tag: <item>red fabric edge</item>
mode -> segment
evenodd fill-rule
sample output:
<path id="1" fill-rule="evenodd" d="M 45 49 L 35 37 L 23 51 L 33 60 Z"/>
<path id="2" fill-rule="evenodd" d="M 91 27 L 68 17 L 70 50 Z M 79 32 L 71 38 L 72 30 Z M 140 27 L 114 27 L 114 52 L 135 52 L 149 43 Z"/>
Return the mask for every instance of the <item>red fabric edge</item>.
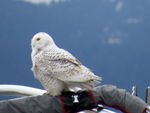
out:
<path id="1" fill-rule="evenodd" d="M 147 108 L 146 107 L 142 113 L 146 113 Z"/>
<path id="2" fill-rule="evenodd" d="M 61 96 L 58 96 L 58 100 L 60 101 L 61 105 L 61 106 L 63 113 L 68 113 L 65 111 L 64 104 L 63 100 Z"/>
<path id="3" fill-rule="evenodd" d="M 92 92 L 93 91 L 89 91 L 89 93 L 88 93 L 91 98 L 93 103 L 96 104 L 97 104 L 96 98 Z"/>

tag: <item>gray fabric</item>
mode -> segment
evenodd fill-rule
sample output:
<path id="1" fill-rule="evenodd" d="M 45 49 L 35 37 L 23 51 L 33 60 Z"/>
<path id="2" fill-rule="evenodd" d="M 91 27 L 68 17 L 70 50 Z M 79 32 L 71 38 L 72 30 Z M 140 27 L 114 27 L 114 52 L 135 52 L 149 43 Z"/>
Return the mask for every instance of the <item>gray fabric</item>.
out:
<path id="1" fill-rule="evenodd" d="M 46 94 L 45 94 L 41 96 L 38 96 L 26 97 L 10 100 L 8 100 L 0 101 L 0 113 L 63 113 L 63 109 L 60 102 L 57 97 L 52 97 Z M 105 86 L 101 86 L 94 88 L 94 96 L 98 97 L 95 99 L 100 103 L 113 107 L 118 107 L 123 110 L 124 110 L 124 113 L 143 113 L 143 111 L 147 106 L 145 102 L 139 98 L 131 95 L 124 90 L 122 89 L 118 89 L 117 87 L 110 85 L 103 85 Z M 83 109 L 89 107 L 93 105 L 92 98 L 91 101 L 87 101 L 87 99 L 88 97 L 90 100 L 90 95 L 89 97 L 86 95 L 85 97 L 85 94 L 82 94 L 82 96 L 81 100 L 79 100 L 82 104 L 82 106 L 75 106 L 80 108 L 82 107 Z M 69 98 L 67 94 L 67 96 L 63 95 L 62 98 L 62 100 L 63 98 L 65 103 L 64 104 L 65 106 L 69 104 L 71 107 L 69 109 L 73 107 Z M 85 105 L 87 106 L 84 106 Z"/>
<path id="2" fill-rule="evenodd" d="M 99 102 L 100 102 L 106 105 L 119 108 L 123 110 L 125 111 L 123 112 L 132 113 L 143 113 L 144 110 L 147 106 L 147 104 L 141 99 L 135 96 L 130 95 L 126 90 L 117 88 L 116 86 L 108 85 L 102 85 L 104 86 L 99 86 L 94 89 L 94 90 L 96 94 L 99 98 Z"/>
<path id="3" fill-rule="evenodd" d="M 51 97 L 45 94 L 46 95 L 38 96 L 26 97 L 15 99 L 10 100 L 0 101 L 0 113 L 62 113 L 61 105 L 60 104 L 57 98 L 55 97 Z"/>

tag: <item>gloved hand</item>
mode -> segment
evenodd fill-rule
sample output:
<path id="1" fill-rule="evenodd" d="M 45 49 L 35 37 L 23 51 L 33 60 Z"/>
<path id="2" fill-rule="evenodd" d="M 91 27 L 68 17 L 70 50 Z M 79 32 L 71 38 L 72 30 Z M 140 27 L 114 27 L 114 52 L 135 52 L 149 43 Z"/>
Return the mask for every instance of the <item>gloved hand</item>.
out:
<path id="1" fill-rule="evenodd" d="M 85 91 L 74 93 L 68 92 L 68 93 L 66 92 L 61 95 L 62 99 L 64 103 L 65 109 L 67 109 L 69 113 L 75 112 L 92 109 L 97 107 L 98 104 L 100 104 L 112 107 L 120 110 L 124 113 L 145 113 L 147 105 L 143 100 L 135 96 L 133 96 L 127 92 L 124 89 L 120 89 L 115 86 L 109 85 L 105 85 L 101 86 L 95 87 L 93 91 Z M 148 107 L 147 112 L 148 113 L 150 113 Z M 73 97 L 76 96 L 76 98 Z"/>
<path id="2" fill-rule="evenodd" d="M 34 96 L 21 98 L 11 100 L 1 101 L 0 102 L 0 113 L 18 113 L 22 112 L 27 113 L 39 113 L 37 112 L 44 113 L 65 113 L 65 111 L 68 113 L 72 113 L 89 109 L 96 108 L 98 103 L 117 108 L 118 107 L 125 113 L 150 113 L 150 107 L 142 100 L 137 97 L 131 95 L 124 90 L 116 88 L 115 86 L 106 85 L 104 86 L 100 86 L 96 88 L 94 88 L 94 91 L 86 91 L 74 93 L 72 92 L 66 92 L 61 94 L 63 95 L 56 97 L 52 97 L 46 94 L 38 96 Z"/>
<path id="3" fill-rule="evenodd" d="M 98 107 L 97 101 L 95 97 L 92 93 L 93 92 L 88 91 L 84 91 L 80 92 L 80 91 L 75 93 L 73 92 L 63 92 L 61 96 L 57 97 L 62 101 L 64 108 L 65 112 L 73 113 L 85 110 L 90 110 L 94 108 Z"/>

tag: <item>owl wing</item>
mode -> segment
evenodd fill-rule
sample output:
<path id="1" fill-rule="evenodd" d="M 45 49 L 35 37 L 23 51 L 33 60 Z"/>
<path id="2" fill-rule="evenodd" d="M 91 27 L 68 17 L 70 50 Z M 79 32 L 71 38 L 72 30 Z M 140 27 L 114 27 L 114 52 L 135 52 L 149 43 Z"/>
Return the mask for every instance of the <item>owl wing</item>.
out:
<path id="1" fill-rule="evenodd" d="M 44 56 L 48 57 L 48 60 L 54 61 L 55 60 L 60 60 L 61 62 L 61 60 L 65 61 L 66 60 L 77 66 L 80 66 L 81 64 L 81 62 L 70 53 L 67 51 L 63 49 L 57 49 L 57 50 L 50 52 L 46 51 L 45 53 L 44 51 Z"/>
<path id="2" fill-rule="evenodd" d="M 56 78 L 63 81 L 68 82 L 86 82 L 94 80 L 100 80 L 100 77 L 99 77 L 95 75 L 88 69 L 83 66 L 82 65 L 73 55 L 66 51 L 62 49 L 59 50 L 51 52 L 43 52 L 41 55 L 42 57 L 39 65 L 44 66 L 45 66 L 45 68 L 41 68 L 43 72 L 49 73 L 53 73 L 51 75 Z"/>

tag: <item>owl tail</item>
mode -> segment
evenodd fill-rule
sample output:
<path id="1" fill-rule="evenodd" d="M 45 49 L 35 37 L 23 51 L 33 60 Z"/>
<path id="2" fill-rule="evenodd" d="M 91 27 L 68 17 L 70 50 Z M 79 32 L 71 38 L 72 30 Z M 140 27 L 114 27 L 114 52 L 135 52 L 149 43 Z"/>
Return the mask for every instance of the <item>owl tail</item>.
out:
<path id="1" fill-rule="evenodd" d="M 92 80 L 90 81 L 89 81 L 83 84 L 86 89 L 87 86 L 87 89 L 92 88 L 97 86 L 100 85 L 101 82 L 98 80 Z M 90 88 L 88 88 L 88 87 L 89 87 Z"/>
<path id="2" fill-rule="evenodd" d="M 71 91 L 75 92 L 87 90 L 94 90 L 92 89 L 100 84 L 100 82 L 98 81 L 87 81 L 89 82 L 79 83 L 70 83 L 66 86 L 68 86 L 68 90 Z"/>

